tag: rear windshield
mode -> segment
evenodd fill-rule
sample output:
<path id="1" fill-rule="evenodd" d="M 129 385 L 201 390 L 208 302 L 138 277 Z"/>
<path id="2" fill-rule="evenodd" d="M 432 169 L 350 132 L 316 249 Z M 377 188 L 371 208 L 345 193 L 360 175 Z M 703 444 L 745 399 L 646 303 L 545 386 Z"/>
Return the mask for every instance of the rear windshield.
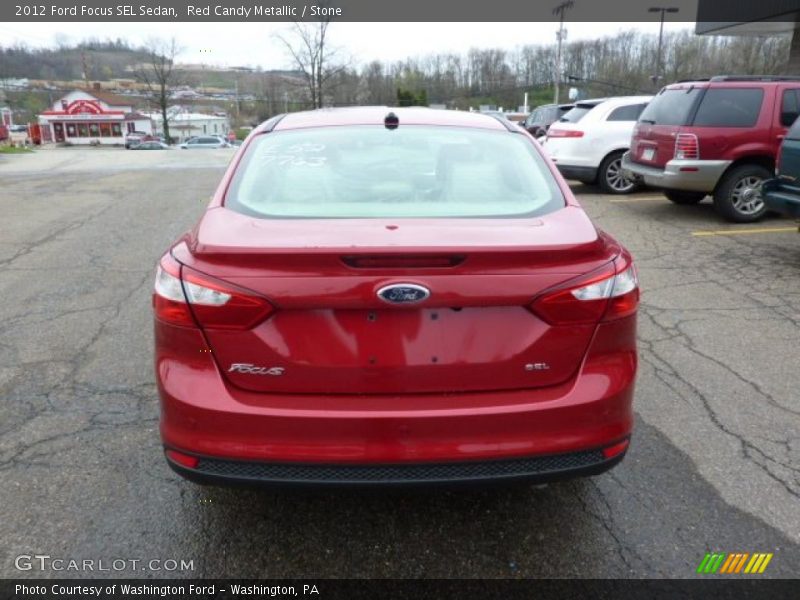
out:
<path id="1" fill-rule="evenodd" d="M 538 216 L 561 208 L 566 204 L 552 174 L 538 152 L 525 136 L 502 131 L 447 127 L 407 126 L 389 130 L 381 125 L 314 128 L 262 134 L 252 142 L 238 167 L 225 201 L 227 208 L 257 217 L 312 218 L 478 217 Z"/>
<path id="2" fill-rule="evenodd" d="M 585 115 L 593 109 L 597 105 L 577 105 L 566 113 L 560 119 L 561 122 L 565 122 L 576 123 L 580 121 Z"/>
<path id="3" fill-rule="evenodd" d="M 639 122 L 657 125 L 685 125 L 695 102 L 701 93 L 701 88 L 688 88 L 684 89 L 664 89 L 650 102 L 641 114 Z"/>

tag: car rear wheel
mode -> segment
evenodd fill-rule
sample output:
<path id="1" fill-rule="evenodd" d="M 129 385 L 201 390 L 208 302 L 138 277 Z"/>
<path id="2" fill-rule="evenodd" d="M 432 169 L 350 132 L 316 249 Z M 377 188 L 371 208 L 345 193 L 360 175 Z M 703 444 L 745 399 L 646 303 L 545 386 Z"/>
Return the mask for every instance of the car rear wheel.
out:
<path id="1" fill-rule="evenodd" d="M 766 211 L 766 206 L 763 201 L 761 193 L 761 183 L 770 177 L 770 171 L 763 166 L 750 164 L 751 165 L 741 165 L 730 170 L 723 178 L 714 194 L 714 205 L 716 210 L 728 220 L 741 223 L 758 221 Z"/>
<path id="2" fill-rule="evenodd" d="M 703 192 L 696 192 L 676 190 L 665 190 L 664 195 L 673 203 L 681 205 L 687 205 L 696 204 L 703 200 L 707 194 Z"/>
<path id="3" fill-rule="evenodd" d="M 614 152 L 606 157 L 601 164 L 598 175 L 598 182 L 601 189 L 604 193 L 611 194 L 629 194 L 636 190 L 638 186 L 635 181 L 624 176 L 622 169 L 622 158 L 623 152 Z"/>

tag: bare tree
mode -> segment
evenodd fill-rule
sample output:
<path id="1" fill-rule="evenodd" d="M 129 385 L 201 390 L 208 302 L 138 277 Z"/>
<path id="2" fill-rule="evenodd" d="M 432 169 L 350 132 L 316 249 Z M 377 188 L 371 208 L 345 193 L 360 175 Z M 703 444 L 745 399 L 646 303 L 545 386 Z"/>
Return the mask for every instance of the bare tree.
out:
<path id="1" fill-rule="evenodd" d="M 165 140 L 170 143 L 168 108 L 169 104 L 170 90 L 180 84 L 179 74 L 175 69 L 175 59 L 181 51 L 173 37 L 170 41 L 154 39 L 148 42 L 148 59 L 136 69 L 135 76 L 138 81 L 145 84 L 150 104 L 158 109 L 161 114 L 163 131 Z"/>
<path id="2" fill-rule="evenodd" d="M 302 74 L 312 107 L 320 109 L 323 105 L 326 91 L 328 87 L 332 85 L 337 76 L 343 73 L 347 68 L 346 61 L 341 60 L 338 49 L 329 46 L 327 36 L 331 18 L 329 17 L 313 23 L 302 23 L 295 21 L 291 30 L 285 35 L 276 36 L 284 45 L 294 64 Z"/>

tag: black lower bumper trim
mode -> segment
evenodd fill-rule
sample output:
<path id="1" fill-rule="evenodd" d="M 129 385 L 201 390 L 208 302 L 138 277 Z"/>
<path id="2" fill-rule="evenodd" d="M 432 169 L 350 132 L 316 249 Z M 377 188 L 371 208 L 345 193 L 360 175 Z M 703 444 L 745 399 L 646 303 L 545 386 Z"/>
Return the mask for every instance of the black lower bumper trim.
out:
<path id="1" fill-rule="evenodd" d="M 583 182 L 591 183 L 596 181 L 598 174 L 598 168 L 566 165 L 556 163 L 556 166 L 565 179 L 575 180 Z"/>
<path id="2" fill-rule="evenodd" d="M 623 459 L 624 453 L 607 460 L 600 449 L 572 453 L 511 459 L 464 462 L 358 465 L 340 464 L 268 463 L 201 458 L 196 468 L 190 469 L 167 459 L 172 469 L 187 479 L 203 484 L 222 485 L 263 485 L 275 484 L 298 485 L 364 485 L 443 484 L 525 481 L 542 483 L 562 479 L 599 474 L 611 468 Z"/>

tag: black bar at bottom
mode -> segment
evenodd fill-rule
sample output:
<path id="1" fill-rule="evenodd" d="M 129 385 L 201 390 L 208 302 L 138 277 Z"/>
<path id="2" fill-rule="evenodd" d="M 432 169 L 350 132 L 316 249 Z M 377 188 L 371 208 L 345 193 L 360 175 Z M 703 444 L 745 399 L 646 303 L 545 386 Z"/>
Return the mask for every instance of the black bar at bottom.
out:
<path id="1" fill-rule="evenodd" d="M 0 599 L 65 600 L 102 599 L 181 600 L 190 598 L 200 600 L 295 598 L 326 600 L 439 600 L 451 598 L 461 600 L 535 600 L 543 598 L 585 598 L 595 600 L 645 599 L 660 600 L 713 598 L 717 600 L 752 598 L 769 598 L 773 600 L 797 598 L 797 580 L 760 579 L 755 575 L 718 578 L 711 576 L 677 580 L 575 580 L 561 579 L 539 580 L 402 580 L 305 579 L 243 580 L 217 579 L 134 580 L 128 579 L 0 580 Z"/>

